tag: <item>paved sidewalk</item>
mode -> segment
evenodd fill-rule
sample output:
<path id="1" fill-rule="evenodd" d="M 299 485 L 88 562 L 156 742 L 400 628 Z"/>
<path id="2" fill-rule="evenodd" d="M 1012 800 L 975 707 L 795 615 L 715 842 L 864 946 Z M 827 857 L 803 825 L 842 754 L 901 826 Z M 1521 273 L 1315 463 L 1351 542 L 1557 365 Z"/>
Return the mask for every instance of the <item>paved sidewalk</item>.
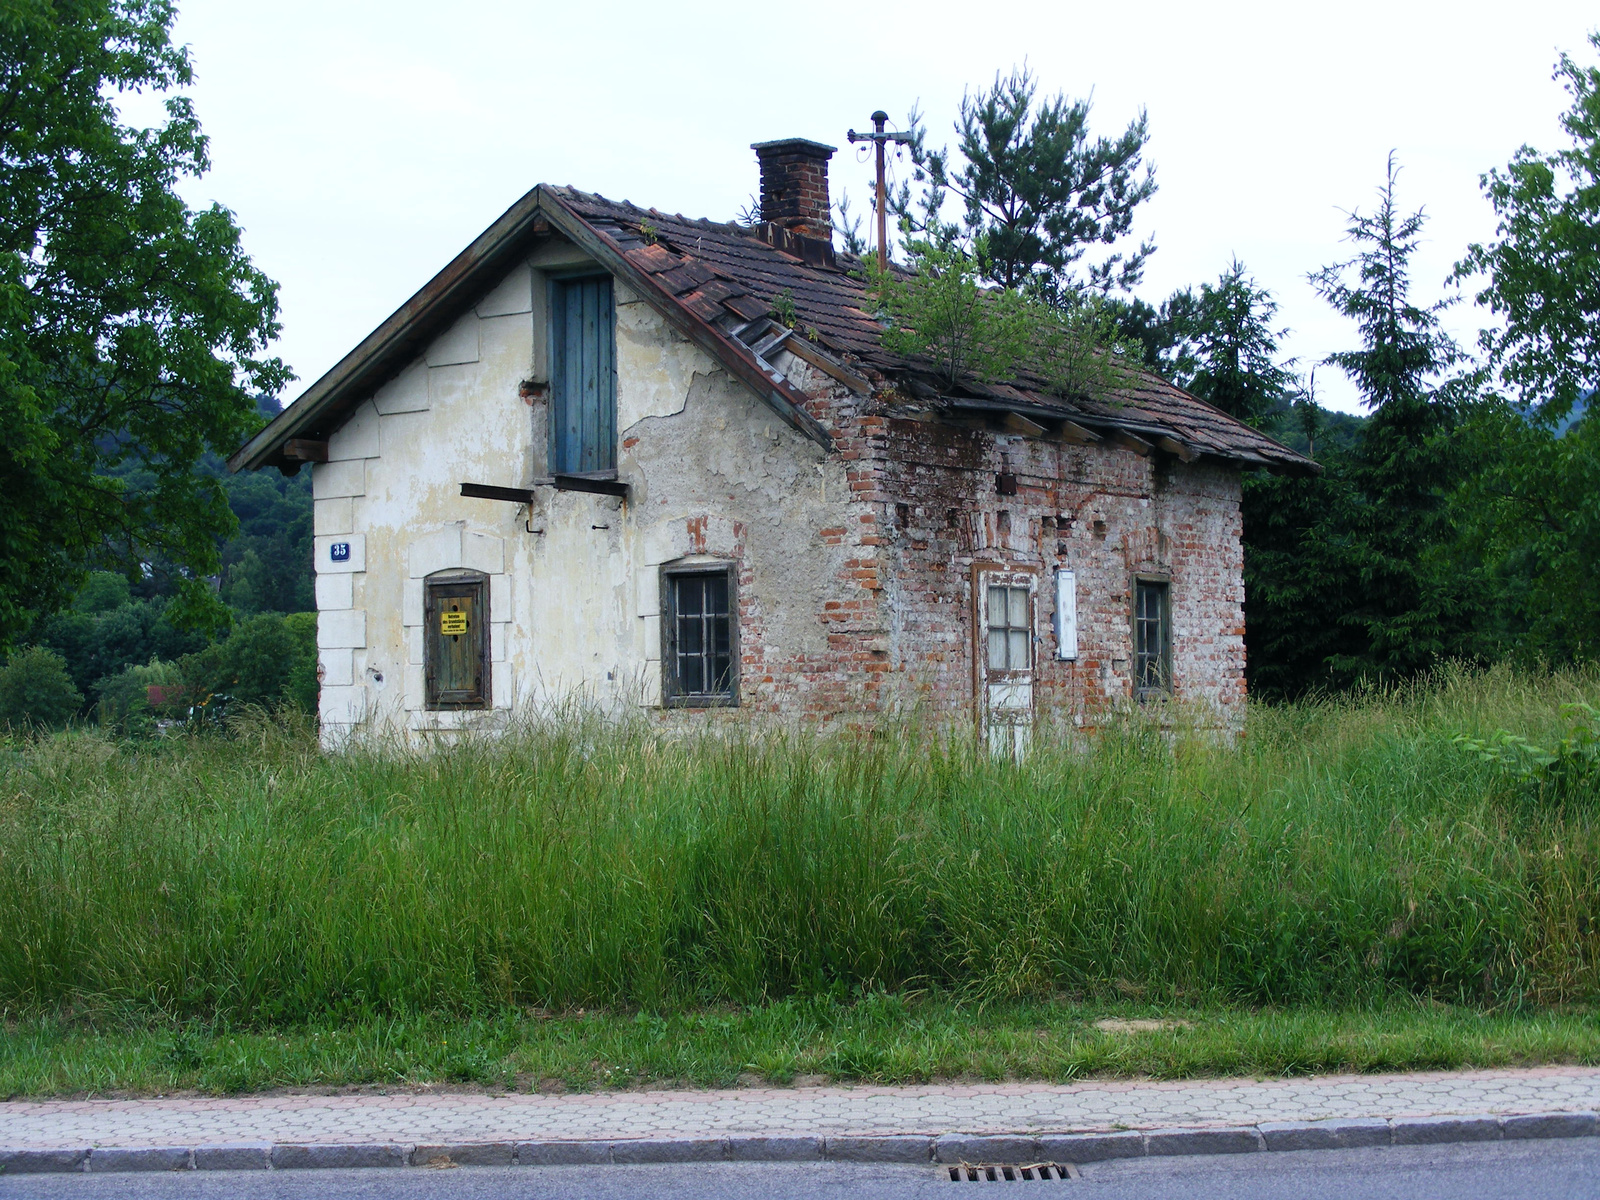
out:
<path id="1" fill-rule="evenodd" d="M 449 1092 L 120 1100 L 0 1102 L 0 1146 L 19 1150 L 76 1147 L 147 1147 L 266 1143 L 310 1145 L 454 1144 L 612 1140 L 883 1136 L 896 1135 L 1077 1133 L 1117 1129 L 1228 1128 L 1318 1120 L 1593 1112 L 1600 1110 L 1600 1068 L 1561 1068 L 1280 1079 L 1153 1082 L 1094 1081 L 1062 1086 L 1031 1084 L 612 1092 L 568 1095 L 493 1095 Z"/>

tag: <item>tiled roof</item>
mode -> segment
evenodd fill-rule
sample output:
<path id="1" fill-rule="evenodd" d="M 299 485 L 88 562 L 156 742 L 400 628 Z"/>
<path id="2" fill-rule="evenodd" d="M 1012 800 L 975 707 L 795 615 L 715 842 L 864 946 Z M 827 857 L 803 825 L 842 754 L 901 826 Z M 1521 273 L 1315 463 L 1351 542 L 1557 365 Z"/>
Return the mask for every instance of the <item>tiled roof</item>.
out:
<path id="1" fill-rule="evenodd" d="M 734 337 L 771 313 L 780 295 L 792 296 L 796 330 L 845 361 L 907 384 L 914 394 L 951 407 L 1014 411 L 1025 417 L 1069 420 L 1089 430 L 1119 430 L 1146 440 L 1169 439 L 1185 451 L 1293 471 L 1318 470 L 1311 460 L 1145 370 L 1127 371 L 1126 384 L 1098 398 L 1058 396 L 1042 391 L 1038 377 L 1017 379 L 1013 386 L 972 384 L 954 394 L 938 395 L 919 364 L 884 350 L 881 325 L 865 312 L 865 286 L 857 260 L 838 255 L 823 243 L 794 237 L 780 228 L 723 224 L 645 209 L 567 187 L 549 187 L 546 191 L 622 254 L 633 267 L 651 276 L 692 315 Z"/>

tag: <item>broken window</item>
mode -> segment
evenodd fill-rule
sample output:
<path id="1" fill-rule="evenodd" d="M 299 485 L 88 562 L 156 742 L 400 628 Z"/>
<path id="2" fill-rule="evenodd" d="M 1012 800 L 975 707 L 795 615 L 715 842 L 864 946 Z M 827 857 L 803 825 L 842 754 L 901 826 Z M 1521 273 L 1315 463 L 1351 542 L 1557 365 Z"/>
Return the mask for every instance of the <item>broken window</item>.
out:
<path id="1" fill-rule="evenodd" d="M 489 706 L 490 695 L 488 577 L 476 572 L 452 571 L 430 576 L 425 582 L 424 645 L 426 705 L 429 710 L 479 709 Z"/>
<path id="2" fill-rule="evenodd" d="M 1029 587 L 990 584 L 987 598 L 988 664 L 990 671 L 1023 671 L 1031 667 L 1031 621 L 1029 612 L 1031 592 Z"/>
<path id="3" fill-rule="evenodd" d="M 1164 581 L 1139 579 L 1135 581 L 1134 630 L 1134 687 L 1136 698 L 1143 699 L 1167 695 L 1171 690 L 1170 603 L 1169 584 Z"/>
<path id="4" fill-rule="evenodd" d="M 550 469 L 554 475 L 614 471 L 616 467 L 616 426 L 613 280 L 608 275 L 554 280 L 551 285 L 550 310 L 551 405 L 550 410 Z"/>
<path id="5" fill-rule="evenodd" d="M 671 569 L 663 571 L 663 660 L 665 700 L 668 704 L 687 707 L 732 705 L 737 703 L 738 662 L 736 578 L 732 564 Z"/>

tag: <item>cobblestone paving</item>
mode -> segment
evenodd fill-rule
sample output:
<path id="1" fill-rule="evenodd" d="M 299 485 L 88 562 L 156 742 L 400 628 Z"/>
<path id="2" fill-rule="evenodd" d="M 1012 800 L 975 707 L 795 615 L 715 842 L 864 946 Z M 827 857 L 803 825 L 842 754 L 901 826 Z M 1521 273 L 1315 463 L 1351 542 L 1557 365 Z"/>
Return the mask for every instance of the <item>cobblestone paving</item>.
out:
<path id="1" fill-rule="evenodd" d="M 74 1146 L 134 1147 L 257 1142 L 330 1143 L 494 1142 L 530 1139 L 692 1138 L 737 1135 L 850 1135 L 1067 1132 L 1183 1126 L 1233 1126 L 1312 1119 L 1592 1111 L 1600 1109 L 1600 1068 L 1568 1067 L 1384 1076 L 1337 1076 L 1268 1080 L 1094 1081 L 1062 1086 L 1031 1084 L 617 1092 L 568 1095 L 496 1095 L 445 1092 L 119 1100 L 17 1101 L 0 1103 L 0 1146 L 44 1148 Z"/>

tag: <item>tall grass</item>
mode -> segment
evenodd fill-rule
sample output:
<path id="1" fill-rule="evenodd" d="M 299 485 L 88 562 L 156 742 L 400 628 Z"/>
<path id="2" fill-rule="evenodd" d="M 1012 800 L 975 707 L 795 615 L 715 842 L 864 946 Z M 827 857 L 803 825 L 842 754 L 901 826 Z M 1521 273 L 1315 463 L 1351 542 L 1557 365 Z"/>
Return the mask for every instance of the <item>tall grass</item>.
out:
<path id="1" fill-rule="evenodd" d="M 424 756 L 379 747 L 322 755 L 310 730 L 265 719 L 225 737 L 119 745 L 85 733 L 14 745 L 0 773 L 0 1008 L 12 1014 L 118 1006 L 260 1024 L 419 1009 L 481 1013 L 511 1005 L 648 1007 L 918 987 L 988 1000 L 1062 992 L 1208 1001 L 1360 1003 L 1404 992 L 1484 1006 L 1588 1000 L 1600 995 L 1600 802 L 1591 797 L 1553 809 L 1517 800 L 1495 769 L 1449 744 L 1455 733 L 1550 732 L 1562 700 L 1600 698 L 1600 677 L 1494 670 L 1343 700 L 1253 710 L 1237 747 L 1164 732 L 1133 718 L 1111 724 L 1085 748 L 1044 736 L 1024 764 L 996 761 L 968 743 L 909 726 L 862 737 L 728 729 L 689 738 L 581 717 L 538 723 L 495 742 L 468 742 Z"/>

